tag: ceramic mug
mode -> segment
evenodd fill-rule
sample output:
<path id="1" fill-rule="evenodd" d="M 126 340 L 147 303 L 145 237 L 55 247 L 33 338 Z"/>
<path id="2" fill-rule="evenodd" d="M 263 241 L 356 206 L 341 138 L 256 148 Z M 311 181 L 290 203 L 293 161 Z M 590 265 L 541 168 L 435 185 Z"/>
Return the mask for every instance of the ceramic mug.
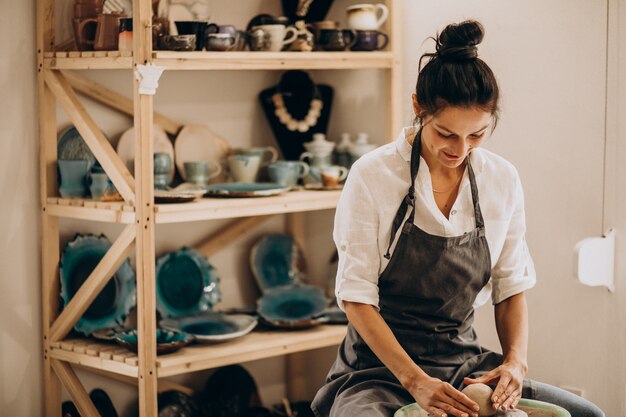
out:
<path id="1" fill-rule="evenodd" d="M 94 50 L 118 50 L 118 42 L 120 18 L 125 16 L 119 13 L 100 13 L 97 18 L 83 19 L 78 25 L 77 32 L 79 40 L 77 43 L 93 46 Z M 95 34 L 93 32 L 95 24 Z"/>
<path id="2" fill-rule="evenodd" d="M 348 173 L 348 169 L 342 166 L 334 165 L 325 167 L 320 170 L 321 178 L 323 185 L 327 187 L 332 187 L 336 186 L 347 177 Z"/>
<path id="3" fill-rule="evenodd" d="M 209 161 L 188 161 L 184 162 L 185 178 L 187 182 L 199 185 L 207 185 L 210 180 L 220 174 L 222 170 L 221 165 L 217 163 Z"/>
<path id="4" fill-rule="evenodd" d="M 204 48 L 204 43 L 205 33 L 209 22 L 203 21 L 175 21 L 176 28 L 179 35 L 196 35 L 196 40 L 195 51 L 200 51 Z"/>
<path id="5" fill-rule="evenodd" d="M 311 167 L 315 167 L 318 168 L 327 166 L 331 165 L 332 153 L 314 153 L 306 151 L 301 154 L 299 160 L 305 162 L 308 160 Z"/>
<path id="6" fill-rule="evenodd" d="M 346 9 L 347 14 L 348 28 L 355 30 L 376 30 L 387 20 L 389 13 L 388 9 L 384 4 L 378 3 L 380 4 L 359 4 L 351 6 Z"/>
<path id="7" fill-rule="evenodd" d="M 158 189 L 162 189 L 166 188 L 169 184 L 169 178 L 172 165 L 172 161 L 170 155 L 167 153 L 155 153 L 153 156 L 153 158 L 154 187 Z"/>
<path id="8" fill-rule="evenodd" d="M 92 199 L 97 200 L 102 200 L 108 195 L 112 194 L 114 189 L 113 185 L 110 179 L 106 173 L 96 172 L 91 172 L 87 177 L 87 182 Z"/>
<path id="9" fill-rule="evenodd" d="M 254 183 L 258 174 L 261 162 L 261 157 L 258 155 L 249 155 L 235 154 L 237 155 L 232 155 L 227 158 L 228 165 L 232 179 L 236 182 Z"/>
<path id="10" fill-rule="evenodd" d="M 281 24 L 272 24 L 268 25 L 264 25 L 254 26 L 252 29 L 253 32 L 257 31 L 261 31 L 268 36 L 266 45 L 267 47 L 266 51 L 281 51 L 283 47 L 290 44 L 295 41 L 298 35 L 297 29 L 293 27 L 287 27 Z"/>
<path id="11" fill-rule="evenodd" d="M 388 37 L 385 33 L 378 31 L 356 31 L 356 39 L 351 49 L 353 51 L 367 51 L 382 50 L 387 46 L 388 42 Z"/>
<path id="12" fill-rule="evenodd" d="M 83 197 L 87 196 L 86 178 L 89 168 L 89 161 L 85 160 L 58 160 L 57 163 L 60 176 L 60 181 L 59 192 L 61 196 L 65 198 L 78 197 Z"/>
<path id="13" fill-rule="evenodd" d="M 236 37 L 229 33 L 210 33 L 206 35 L 204 44 L 207 51 L 227 51 L 235 49 L 236 45 L 237 39 Z"/>
<path id="14" fill-rule="evenodd" d="M 296 185 L 298 179 L 304 178 L 309 172 L 309 165 L 301 161 L 276 161 L 269 164 L 268 168 L 269 176 L 271 182 L 280 184 L 280 185 L 292 187 Z"/>
<path id="15" fill-rule="evenodd" d="M 356 32 L 348 29 L 324 29 L 319 32 L 318 44 L 322 50 L 329 51 L 343 51 L 353 46 L 356 40 Z"/>
<path id="16" fill-rule="evenodd" d="M 256 147 L 244 148 L 238 149 L 234 151 L 235 154 L 244 155 L 257 155 L 261 157 L 261 166 L 277 161 L 278 157 L 278 152 L 275 147 L 269 146 L 265 146 L 263 147 Z"/>
<path id="17" fill-rule="evenodd" d="M 240 51 L 245 49 L 245 45 L 246 37 L 244 32 L 238 29 L 233 25 L 225 24 L 227 25 L 219 25 L 212 23 L 207 26 L 205 33 L 205 48 L 208 50 L 229 50 Z M 209 45 L 209 41 L 212 39 L 230 39 L 231 36 L 234 40 L 229 49 L 216 49 L 216 45 Z M 219 36 L 210 36 L 216 34 Z M 231 35 L 227 36 L 224 35 Z"/>

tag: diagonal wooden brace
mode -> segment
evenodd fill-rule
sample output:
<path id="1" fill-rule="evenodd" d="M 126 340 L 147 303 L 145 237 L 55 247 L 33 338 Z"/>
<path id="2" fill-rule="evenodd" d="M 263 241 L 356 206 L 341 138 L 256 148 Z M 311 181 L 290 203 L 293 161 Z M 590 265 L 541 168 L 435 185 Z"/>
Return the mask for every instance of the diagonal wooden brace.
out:
<path id="1" fill-rule="evenodd" d="M 44 75 L 46 83 L 66 112 L 91 150 L 106 172 L 121 195 L 128 203 L 133 204 L 135 199 L 134 191 L 135 187 L 134 179 L 125 165 L 115 151 L 110 143 L 102 133 L 87 112 L 70 85 L 62 74 L 51 70 L 46 70 Z"/>
<path id="2" fill-rule="evenodd" d="M 132 224 L 125 227 L 125 228 L 117 239 L 66 306 L 50 328 L 50 339 L 52 342 L 61 340 L 66 336 L 74 325 L 84 313 L 129 255 L 133 249 L 136 230 L 136 226 Z"/>
<path id="3" fill-rule="evenodd" d="M 70 71 L 61 71 L 71 86 L 77 91 L 101 103 L 132 117 L 134 114 L 134 104 L 131 98 L 129 98 L 109 89 L 102 85 L 94 81 L 78 75 Z M 158 112 L 154 112 L 154 123 L 158 124 L 164 128 L 166 132 L 172 135 L 176 135 L 182 127 L 182 124 Z"/>
<path id="4" fill-rule="evenodd" d="M 51 363 L 54 371 L 70 395 L 78 410 L 81 416 L 86 417 L 101 417 L 84 387 L 69 364 L 52 358 Z"/>

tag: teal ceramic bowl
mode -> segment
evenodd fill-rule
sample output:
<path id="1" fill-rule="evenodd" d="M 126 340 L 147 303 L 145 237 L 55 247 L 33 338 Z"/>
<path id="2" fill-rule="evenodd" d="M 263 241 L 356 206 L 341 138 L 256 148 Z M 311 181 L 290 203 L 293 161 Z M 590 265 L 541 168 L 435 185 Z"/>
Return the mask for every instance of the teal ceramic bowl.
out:
<path id="1" fill-rule="evenodd" d="M 571 417 L 570 413 L 563 408 L 552 404 L 540 401 L 527 399 L 521 399 L 518 404 L 518 408 L 527 412 L 533 411 L 532 417 Z M 403 407 L 396 411 L 393 417 L 427 417 L 430 415 L 415 403 Z"/>
<path id="2" fill-rule="evenodd" d="M 166 319 L 162 320 L 159 324 L 164 328 L 183 331 L 192 335 L 200 342 L 207 342 L 212 343 L 226 341 L 246 335 L 256 327 L 257 323 L 257 318 L 248 315 L 238 314 L 231 315 L 217 312 L 208 311 L 190 316 Z"/>
<path id="3" fill-rule="evenodd" d="M 324 311 L 328 305 L 328 301 L 320 288 L 307 285 L 288 285 L 271 289 L 265 292 L 263 296 L 257 300 L 257 312 L 267 323 L 283 323 L 287 325 L 291 322 L 296 322 L 309 321 L 319 317 Z"/>
<path id="4" fill-rule="evenodd" d="M 163 318 L 175 317 L 193 314 L 211 309 L 213 305 L 221 300 L 221 294 L 218 286 L 219 278 L 215 269 L 204 255 L 197 251 L 189 248 L 184 247 L 177 251 L 167 253 L 159 257 L 156 264 L 156 296 L 157 308 Z"/>
<path id="5" fill-rule="evenodd" d="M 122 264 L 115 274 L 94 300 L 73 328 L 77 331 L 87 335 L 95 331 L 122 325 L 129 311 L 136 303 L 135 285 L 136 285 L 135 275 L 127 258 Z M 105 236 L 85 235 L 78 234 L 64 249 L 60 263 L 61 299 L 66 306 L 112 245 Z"/>
<path id="6" fill-rule="evenodd" d="M 158 354 L 171 353 L 189 344 L 194 341 L 194 337 L 192 335 L 179 331 L 156 328 L 156 334 L 157 344 L 156 348 Z M 134 352 L 137 352 L 138 344 L 138 335 L 136 329 L 126 331 L 117 333 L 116 332 L 112 340 Z"/>
<path id="7" fill-rule="evenodd" d="M 264 236 L 253 246 L 250 256 L 250 264 L 252 272 L 261 291 L 265 292 L 270 289 L 287 285 L 301 283 L 303 280 L 304 259 L 300 250 L 292 236 L 284 234 L 269 234 Z"/>

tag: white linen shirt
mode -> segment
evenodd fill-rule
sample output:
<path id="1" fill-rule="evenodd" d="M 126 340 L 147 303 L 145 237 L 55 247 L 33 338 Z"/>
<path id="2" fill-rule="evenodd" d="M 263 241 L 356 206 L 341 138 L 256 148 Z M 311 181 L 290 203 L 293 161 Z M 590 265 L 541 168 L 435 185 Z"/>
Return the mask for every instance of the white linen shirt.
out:
<path id="1" fill-rule="evenodd" d="M 379 306 L 378 280 L 389 261 L 384 257 L 389 243 L 393 219 L 409 188 L 411 147 L 407 140 L 415 135 L 417 129 L 409 127 L 404 129 L 395 141 L 377 148 L 358 159 L 352 167 L 338 203 L 335 215 L 333 236 L 339 255 L 335 292 L 339 306 L 343 309 L 343 300 Z M 491 257 L 491 279 L 478 295 L 473 306 L 483 305 L 490 296 L 494 305 L 534 286 L 536 281 L 534 266 L 525 241 L 525 218 L 523 190 L 517 171 L 507 160 L 485 149 L 479 148 L 471 152 L 470 161 L 475 174 L 481 210 L 484 218 L 486 235 Z M 437 207 L 433 194 L 431 178 L 426 161 L 420 157 L 420 167 L 416 178 L 415 225 L 430 234 L 447 237 L 457 236 L 475 229 L 475 220 L 467 168 L 461 181 L 457 199 L 451 209 L 448 220 Z M 397 234 L 391 249 L 392 254 L 401 232 Z"/>

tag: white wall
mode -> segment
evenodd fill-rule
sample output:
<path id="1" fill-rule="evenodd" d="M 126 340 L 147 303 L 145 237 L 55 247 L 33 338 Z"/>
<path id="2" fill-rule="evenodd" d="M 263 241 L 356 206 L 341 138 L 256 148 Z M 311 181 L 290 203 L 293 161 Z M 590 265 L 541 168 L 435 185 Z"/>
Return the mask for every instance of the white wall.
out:
<path id="1" fill-rule="evenodd" d="M 551 383 L 580 387 L 611 416 L 625 416 L 626 363 L 626 259 L 618 256 L 618 290 L 614 295 L 597 288 L 584 288 L 574 281 L 571 269 L 573 246 L 579 239 L 600 234 L 604 90 L 605 2 L 596 1 L 516 2 L 442 0 L 438 2 L 404 0 L 406 121 L 410 120 L 409 94 L 413 91 L 418 55 L 433 45 L 421 42 L 449 22 L 469 17 L 480 18 L 488 33 L 479 51 L 499 77 L 503 92 L 503 118 L 489 146 L 517 164 L 526 190 L 529 244 L 537 266 L 539 285 L 528 294 L 531 313 L 530 376 Z M 1 189 L 5 203 L 0 206 L 0 383 L 0 404 L 7 415 L 35 416 L 41 414 L 40 305 L 38 253 L 39 232 L 35 78 L 34 2 L 2 2 L 0 6 L 0 36 L 11 41 L 2 43 L 0 67 L 0 143 Z M 271 144 L 273 139 L 254 98 L 259 90 L 277 82 L 277 72 L 243 72 L 238 74 L 194 72 L 178 73 L 165 74 L 155 103 L 158 110 L 184 122 L 205 122 L 230 140 L 234 146 Z M 369 131 L 380 144 L 385 141 L 384 121 L 377 118 L 384 79 L 377 71 L 315 72 L 315 80 L 339 86 L 330 128 L 331 139 L 343 131 Z M 211 260 L 221 273 L 226 306 L 253 302 L 257 295 L 241 260 L 246 258 L 250 245 L 264 231 L 282 229 L 280 216 Z M 309 265 L 313 281 L 323 285 L 328 275 L 327 261 L 332 251 L 330 235 L 331 211 L 307 214 Z M 625 253 L 621 231 L 626 230 L 626 141 L 626 120 L 614 117 L 619 134 L 616 156 L 614 219 L 619 235 L 619 253 Z M 156 254 L 198 241 L 221 222 L 200 222 L 177 226 L 158 226 Z M 269 404 L 279 400 L 285 390 L 280 377 L 285 368 L 281 358 L 245 364 L 261 386 L 262 398 Z M 238 15 L 223 7 L 228 0 L 214 0 L 214 21 L 244 25 L 248 17 L 261 12 L 277 13 L 280 2 L 240 2 Z M 88 102 L 106 134 L 115 141 L 131 120 Z M 127 410 L 136 393 L 124 385 L 88 376 L 86 387 L 104 386 L 121 410 Z M 311 395 L 322 380 L 336 349 L 330 348 L 308 356 Z M 88 72 L 116 90 L 128 94 L 131 80 L 129 72 Z M 491 307 L 479 310 L 477 325 L 486 345 L 497 349 L 497 340 L 492 328 Z M 620 0 L 620 78 L 626 80 L 626 0 Z M 100 228 L 86 222 L 63 222 L 62 226 L 66 236 L 75 231 L 102 231 L 114 237 L 119 227 Z M 620 114 L 626 110 L 626 85 L 618 82 Z M 206 373 L 182 379 L 196 388 L 202 385 Z M 346 0 L 337 1 L 330 14 L 340 19 Z M 61 128 L 65 123 L 63 112 L 59 111 Z"/>

